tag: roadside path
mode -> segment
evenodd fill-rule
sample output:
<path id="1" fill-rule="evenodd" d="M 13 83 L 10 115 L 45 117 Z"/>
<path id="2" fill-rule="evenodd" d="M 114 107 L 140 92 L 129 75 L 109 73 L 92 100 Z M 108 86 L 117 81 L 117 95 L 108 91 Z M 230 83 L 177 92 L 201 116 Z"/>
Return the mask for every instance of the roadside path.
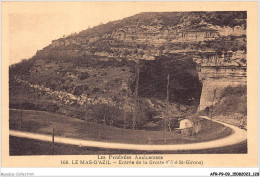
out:
<path id="1" fill-rule="evenodd" d="M 187 150 L 199 150 L 213 148 L 223 147 L 232 145 L 237 144 L 246 140 L 247 140 L 247 131 L 239 128 L 233 125 L 214 120 L 213 121 L 224 125 L 232 129 L 232 133 L 228 136 L 220 139 L 204 142 L 197 143 L 183 144 L 175 144 L 169 145 L 171 144 L 163 145 L 137 144 L 115 143 L 95 141 L 71 138 L 67 138 L 59 136 L 55 136 L 55 143 L 60 143 L 74 145 L 90 147 L 102 148 L 109 149 L 115 149 L 134 150 L 157 151 L 164 151 Z M 39 140 L 44 141 L 52 142 L 52 136 L 50 135 L 41 134 L 19 131 L 13 130 L 9 130 L 9 135 L 13 136 L 26 138 Z M 209 119 L 209 118 L 205 116 L 201 116 L 202 118 Z"/>

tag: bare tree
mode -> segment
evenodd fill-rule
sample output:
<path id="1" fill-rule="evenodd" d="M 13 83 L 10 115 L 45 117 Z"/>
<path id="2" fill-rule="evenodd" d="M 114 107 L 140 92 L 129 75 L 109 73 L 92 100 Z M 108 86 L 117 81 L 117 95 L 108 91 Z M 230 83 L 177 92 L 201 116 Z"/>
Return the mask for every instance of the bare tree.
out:
<path id="1" fill-rule="evenodd" d="M 138 102 L 138 95 L 139 79 L 139 71 L 140 73 L 139 68 L 139 63 L 137 60 L 137 67 L 136 65 L 137 71 L 137 75 L 136 79 L 135 92 L 134 108 L 133 117 L 133 129 L 134 131 L 136 124 L 137 116 L 138 104 L 137 106 Z"/>
<path id="2" fill-rule="evenodd" d="M 167 132 L 167 128 L 170 132 L 171 130 L 170 115 L 169 110 L 170 112 L 169 107 L 169 86 L 170 82 L 169 84 L 170 75 L 168 73 L 167 80 L 167 89 L 166 104 L 166 114 L 167 120 L 164 121 L 168 121 L 164 124 L 166 125 L 165 129 Z"/>
<path id="3" fill-rule="evenodd" d="M 216 90 L 217 92 L 216 88 L 213 93 L 213 97 L 211 103 L 210 114 L 211 122 L 213 118 L 212 114 L 213 116 L 213 105 L 216 98 Z"/>

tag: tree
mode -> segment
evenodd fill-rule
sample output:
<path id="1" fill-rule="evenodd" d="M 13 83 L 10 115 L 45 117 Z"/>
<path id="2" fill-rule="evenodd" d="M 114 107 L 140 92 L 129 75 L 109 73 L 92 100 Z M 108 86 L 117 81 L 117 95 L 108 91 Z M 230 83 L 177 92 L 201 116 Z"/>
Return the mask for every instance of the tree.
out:
<path id="1" fill-rule="evenodd" d="M 139 63 L 138 61 L 136 66 L 137 72 L 136 70 L 137 74 L 136 78 L 135 93 L 135 98 L 134 105 L 133 120 L 133 131 L 135 128 L 137 119 L 138 109 L 138 95 L 139 79 L 139 73 L 140 75 L 139 71 L 140 73 L 139 67 Z"/>
<path id="2" fill-rule="evenodd" d="M 211 122 L 213 118 L 212 113 L 213 115 L 213 105 L 216 98 L 216 88 L 213 93 L 213 97 L 211 101 L 210 114 Z"/>

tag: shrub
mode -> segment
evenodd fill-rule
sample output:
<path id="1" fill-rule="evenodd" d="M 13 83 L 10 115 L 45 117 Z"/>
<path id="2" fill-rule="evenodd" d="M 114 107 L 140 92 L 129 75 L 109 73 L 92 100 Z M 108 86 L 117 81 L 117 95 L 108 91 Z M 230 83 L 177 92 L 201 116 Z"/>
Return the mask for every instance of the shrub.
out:
<path id="1" fill-rule="evenodd" d="M 53 112 L 57 112 L 55 111 L 59 110 L 59 106 L 57 104 L 53 103 L 48 103 L 46 106 L 46 111 Z"/>
<path id="2" fill-rule="evenodd" d="M 55 103 L 43 101 L 38 102 L 34 101 L 35 102 L 26 101 L 26 100 L 21 103 L 22 104 L 15 102 L 10 102 L 9 104 L 9 108 L 21 109 L 28 110 L 36 110 L 52 112 L 57 112 L 59 110 L 59 106 Z"/>
<path id="3" fill-rule="evenodd" d="M 86 111 L 84 110 L 80 110 L 77 109 L 73 110 L 69 110 L 67 114 L 70 118 L 71 117 L 77 118 L 83 120 L 87 119 L 86 118 Z"/>
<path id="4" fill-rule="evenodd" d="M 84 85 L 79 85 L 81 86 L 75 86 L 75 88 L 73 92 L 74 95 L 78 96 L 84 93 L 87 93 L 85 92 L 89 90 L 88 86 Z"/>
<path id="5" fill-rule="evenodd" d="M 96 88 L 93 88 L 92 92 L 93 94 L 99 91 L 100 89 L 98 87 L 94 87 Z"/>
<path id="6" fill-rule="evenodd" d="M 22 103 L 21 105 L 22 109 L 29 110 L 35 110 L 36 109 L 36 105 L 35 104 L 26 102 L 27 103 Z"/>
<path id="7" fill-rule="evenodd" d="M 104 104 L 98 104 L 94 105 L 90 105 L 88 109 L 90 113 L 90 118 L 91 116 L 93 120 L 94 119 L 95 122 L 102 123 L 107 125 L 111 125 L 112 122 L 114 124 L 112 125 L 118 124 L 118 120 L 120 123 L 119 117 L 122 117 L 123 113 L 120 109 L 110 105 Z"/>
<path id="8" fill-rule="evenodd" d="M 221 98 L 231 95 L 238 96 L 246 95 L 247 93 L 247 88 L 244 84 L 244 86 L 242 85 L 240 85 L 235 87 L 229 86 L 222 92 L 222 94 Z"/>
<path id="9" fill-rule="evenodd" d="M 87 72 L 81 72 L 78 77 L 81 81 L 82 80 L 86 79 L 90 77 L 90 74 Z"/>

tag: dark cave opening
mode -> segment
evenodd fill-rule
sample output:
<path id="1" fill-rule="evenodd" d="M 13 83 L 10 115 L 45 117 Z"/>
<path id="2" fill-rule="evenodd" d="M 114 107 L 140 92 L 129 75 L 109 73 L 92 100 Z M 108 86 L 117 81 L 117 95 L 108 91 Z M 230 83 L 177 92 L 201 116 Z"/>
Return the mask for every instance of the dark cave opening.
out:
<path id="1" fill-rule="evenodd" d="M 177 54 L 167 54 L 169 55 L 160 56 L 153 60 L 143 60 L 139 62 L 139 69 L 140 73 L 139 76 L 139 80 L 138 95 L 141 97 L 152 98 L 156 98 L 162 100 L 166 100 L 167 90 L 167 77 L 169 74 L 169 101 L 172 103 L 177 103 L 187 105 L 194 105 L 198 106 L 200 102 L 200 97 L 202 88 L 202 84 L 199 79 L 197 70 L 196 69 L 196 64 L 190 56 Z M 135 89 L 136 82 L 133 82 L 131 86 L 133 93 Z"/>

